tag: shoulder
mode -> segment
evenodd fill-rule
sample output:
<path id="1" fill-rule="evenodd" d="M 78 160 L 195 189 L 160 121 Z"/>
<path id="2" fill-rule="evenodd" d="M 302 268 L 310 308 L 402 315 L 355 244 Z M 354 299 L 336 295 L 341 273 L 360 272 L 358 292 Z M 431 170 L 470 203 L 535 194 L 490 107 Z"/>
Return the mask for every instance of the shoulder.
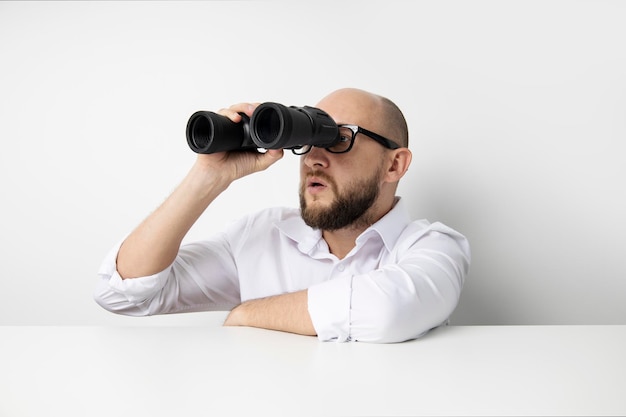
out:
<path id="1" fill-rule="evenodd" d="M 427 220 L 423 219 L 410 222 L 405 228 L 398 239 L 397 246 L 400 251 L 407 250 L 424 249 L 441 250 L 445 252 L 460 252 L 469 258 L 470 254 L 469 242 L 463 234 L 456 230 L 440 222 L 430 222 Z"/>
<path id="2" fill-rule="evenodd" d="M 461 233 L 446 225 L 440 222 L 435 222 L 431 223 L 429 220 L 423 219 L 418 220 L 414 220 L 407 224 L 403 232 L 403 236 L 407 237 L 412 236 L 417 239 L 421 237 L 430 233 L 440 233 L 452 236 L 462 236 Z"/>

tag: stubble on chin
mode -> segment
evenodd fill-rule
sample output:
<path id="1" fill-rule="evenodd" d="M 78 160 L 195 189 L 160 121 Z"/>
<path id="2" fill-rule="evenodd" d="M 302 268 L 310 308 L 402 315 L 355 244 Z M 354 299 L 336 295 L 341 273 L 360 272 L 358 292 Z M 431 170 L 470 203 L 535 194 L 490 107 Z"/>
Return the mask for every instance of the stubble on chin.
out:
<path id="1" fill-rule="evenodd" d="M 325 175 L 315 175 L 327 182 L 328 191 L 332 193 L 332 200 L 326 204 L 319 202 L 314 205 L 308 204 L 306 196 L 306 178 L 300 186 L 300 201 L 301 215 L 305 223 L 315 229 L 331 231 L 347 228 L 365 228 L 370 226 L 373 222 L 369 213 L 379 194 L 378 176 L 376 175 L 358 182 L 353 182 L 346 187 L 346 191 L 340 192 L 332 178 Z M 312 196 L 313 202 L 320 199 Z"/>

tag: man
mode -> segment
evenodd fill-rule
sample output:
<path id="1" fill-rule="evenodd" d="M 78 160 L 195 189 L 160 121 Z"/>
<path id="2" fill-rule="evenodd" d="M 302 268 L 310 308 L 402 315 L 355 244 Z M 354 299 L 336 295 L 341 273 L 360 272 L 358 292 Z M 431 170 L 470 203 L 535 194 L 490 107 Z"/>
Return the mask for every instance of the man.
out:
<path id="1" fill-rule="evenodd" d="M 103 263 L 95 296 L 97 302 L 110 311 L 132 315 L 145 315 L 191 311 L 231 310 L 224 324 L 228 326 L 250 326 L 316 336 L 321 340 L 381 342 L 397 342 L 416 338 L 447 321 L 457 304 L 469 265 L 469 245 L 462 235 L 440 223 L 431 224 L 425 220 L 412 222 L 395 189 L 411 163 L 406 122 L 400 110 L 388 99 L 358 89 L 340 89 L 323 98 L 316 106 L 329 114 L 341 128 L 342 142 L 331 148 L 306 147 L 300 150 L 300 209 L 272 208 L 252 214 L 205 241 L 180 246 L 184 236 L 215 198 L 237 179 L 268 168 L 283 156 L 283 150 L 270 150 L 265 153 L 237 152 L 199 155 L 189 173 L 167 200 L 110 253 Z M 240 112 L 252 115 L 255 105 L 239 104 L 219 112 L 237 123 L 241 120 Z"/>

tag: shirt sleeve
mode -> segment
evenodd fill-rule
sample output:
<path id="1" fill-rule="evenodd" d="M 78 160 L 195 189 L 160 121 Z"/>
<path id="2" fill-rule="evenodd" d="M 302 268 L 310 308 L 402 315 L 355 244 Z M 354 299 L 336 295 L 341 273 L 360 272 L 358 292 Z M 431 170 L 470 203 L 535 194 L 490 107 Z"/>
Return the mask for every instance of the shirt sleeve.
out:
<path id="1" fill-rule="evenodd" d="M 386 343 L 399 342 L 417 338 L 433 328 L 445 323 L 458 304 L 463 284 L 469 268 L 470 256 L 469 245 L 465 237 L 439 223 L 434 223 L 427 232 L 418 238 L 401 243 L 392 261 L 369 273 L 334 279 L 308 288 L 309 312 L 320 340 L 355 341 Z"/>
<path id="2" fill-rule="evenodd" d="M 237 278 L 236 267 L 229 250 L 229 244 L 223 233 L 210 240 L 183 245 L 173 263 L 161 272 L 148 276 L 123 280 L 116 269 L 116 259 L 121 243 L 117 244 L 106 256 L 99 270 L 94 298 L 97 303 L 107 310 L 124 315 L 141 316 L 170 313 L 203 311 L 229 310 L 240 303 L 239 283 Z"/>

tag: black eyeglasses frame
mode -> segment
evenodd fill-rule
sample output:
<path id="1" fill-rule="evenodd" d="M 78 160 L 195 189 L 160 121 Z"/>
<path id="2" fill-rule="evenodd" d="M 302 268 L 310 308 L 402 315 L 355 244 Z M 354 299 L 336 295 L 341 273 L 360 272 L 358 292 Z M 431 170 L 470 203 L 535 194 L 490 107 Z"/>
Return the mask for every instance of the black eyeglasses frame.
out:
<path id="1" fill-rule="evenodd" d="M 362 133 L 388 149 L 397 149 L 401 147 L 397 143 L 382 136 L 376 133 L 356 125 L 348 124 L 342 124 L 337 126 L 340 128 L 347 128 L 352 131 L 351 140 L 349 146 L 345 150 L 339 151 L 333 151 L 328 148 L 323 148 L 328 152 L 336 154 L 348 153 L 352 148 L 357 135 L 357 134 Z M 307 148 L 307 151 L 302 152 L 297 149 L 292 149 L 292 152 L 296 155 L 305 155 L 312 149 L 313 145 L 307 145 L 302 148 Z"/>

